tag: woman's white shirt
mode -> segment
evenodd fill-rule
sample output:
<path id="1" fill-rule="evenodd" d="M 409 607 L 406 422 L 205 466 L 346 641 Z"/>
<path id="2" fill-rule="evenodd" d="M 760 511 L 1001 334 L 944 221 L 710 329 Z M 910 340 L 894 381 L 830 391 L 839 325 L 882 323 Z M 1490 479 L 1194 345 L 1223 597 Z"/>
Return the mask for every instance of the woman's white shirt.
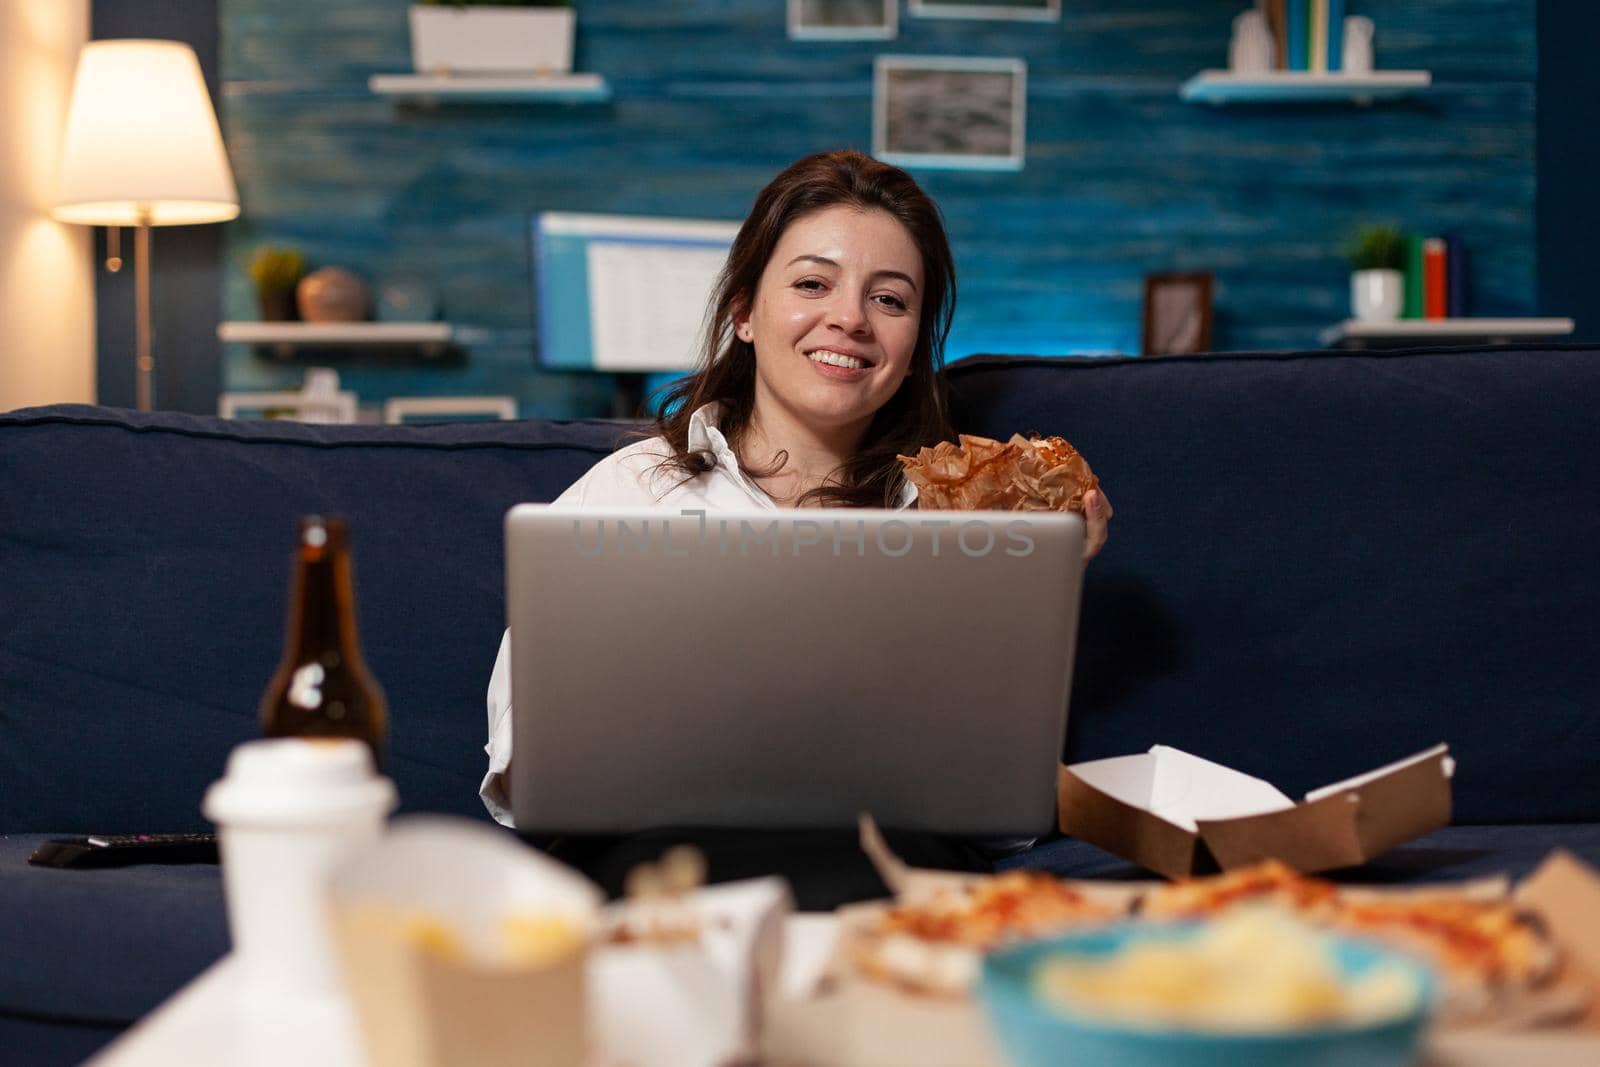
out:
<path id="1" fill-rule="evenodd" d="M 656 437 L 625 447 L 597 463 L 552 503 L 587 508 L 646 507 L 702 509 L 709 511 L 757 508 L 777 510 L 775 502 L 740 470 L 738 461 L 719 427 L 719 405 L 712 403 L 697 409 L 691 417 L 687 442 L 690 451 L 708 453 L 715 462 L 711 469 L 686 479 L 681 471 L 661 465 L 673 454 L 665 439 Z M 486 808 L 497 821 L 507 826 L 513 825 L 506 771 L 511 760 L 513 732 L 510 688 L 509 631 L 503 637 L 489 683 L 487 701 L 489 767 L 479 789 Z M 916 501 L 916 487 L 903 481 L 898 507 L 906 508 Z"/>

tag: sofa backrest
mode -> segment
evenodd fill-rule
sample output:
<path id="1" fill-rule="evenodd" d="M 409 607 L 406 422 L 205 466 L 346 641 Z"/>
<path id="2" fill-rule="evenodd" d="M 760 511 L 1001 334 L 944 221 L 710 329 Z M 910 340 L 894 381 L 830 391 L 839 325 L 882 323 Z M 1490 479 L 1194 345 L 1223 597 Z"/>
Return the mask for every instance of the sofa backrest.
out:
<path id="1" fill-rule="evenodd" d="M 1316 353 L 1125 360 L 1040 360 L 991 357 L 958 362 L 950 371 L 957 425 L 963 431 L 998 437 L 1031 430 L 1062 435 L 1079 447 L 1101 479 L 1115 510 L 1108 546 L 1087 572 L 1067 748 L 1073 760 L 1137 752 L 1161 742 L 1267 777 L 1292 796 L 1446 740 L 1455 752 L 1458 822 L 1600 819 L 1600 473 L 1600 351 L 1552 347 L 1397 354 Z"/>
<path id="2" fill-rule="evenodd" d="M 485 692 L 504 623 L 501 526 L 505 509 L 519 501 L 550 500 L 617 444 L 622 429 L 613 424 L 525 422 L 421 426 L 327 427 L 65 406 L 0 414 L 0 831 L 117 831 L 204 828 L 199 801 L 234 744 L 258 735 L 257 701 L 281 654 L 296 517 L 315 512 L 344 515 L 350 524 L 359 623 L 364 651 L 390 702 L 392 772 L 400 786 L 403 809 L 483 814 L 475 793 L 484 766 Z"/>
<path id="3" fill-rule="evenodd" d="M 1496 822 L 1600 818 L 1600 654 L 1600 476 L 1600 352 L 1558 348 L 1389 355 L 1305 354 L 1128 360 L 967 359 L 949 369 L 959 430 L 1001 437 L 1028 430 L 1065 435 L 1088 456 L 1116 509 L 1110 544 L 1087 573 L 1068 746 L 1074 760 L 1174 745 L 1268 778 L 1292 795 L 1445 740 L 1457 754 L 1457 819 Z M 552 498 L 620 441 L 617 424 L 524 422 L 440 426 L 320 427 L 58 406 L 0 415 L 0 832 L 203 828 L 198 801 L 234 744 L 257 735 L 257 700 L 280 655 L 295 519 L 311 511 L 350 519 L 362 644 L 391 704 L 391 762 L 405 809 L 480 815 L 485 688 L 504 622 L 501 522 L 511 503 Z"/>

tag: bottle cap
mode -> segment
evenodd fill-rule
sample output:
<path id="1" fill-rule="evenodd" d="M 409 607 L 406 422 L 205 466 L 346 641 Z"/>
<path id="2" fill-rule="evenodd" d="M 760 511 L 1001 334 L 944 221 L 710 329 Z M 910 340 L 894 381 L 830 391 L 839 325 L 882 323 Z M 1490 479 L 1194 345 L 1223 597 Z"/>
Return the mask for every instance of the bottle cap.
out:
<path id="1" fill-rule="evenodd" d="M 236 747 L 230 755 L 224 777 L 208 789 L 201 809 L 209 820 L 230 826 L 268 826 L 308 825 L 390 813 L 398 803 L 393 781 L 376 774 L 370 749 L 363 741 L 346 738 L 276 738 L 246 742 Z"/>

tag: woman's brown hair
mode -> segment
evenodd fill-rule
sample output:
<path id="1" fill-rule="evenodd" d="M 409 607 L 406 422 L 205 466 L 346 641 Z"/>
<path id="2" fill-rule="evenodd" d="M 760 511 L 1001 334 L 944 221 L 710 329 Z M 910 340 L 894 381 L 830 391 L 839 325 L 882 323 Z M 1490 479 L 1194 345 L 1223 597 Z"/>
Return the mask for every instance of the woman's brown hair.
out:
<path id="1" fill-rule="evenodd" d="M 843 150 L 810 155 L 789 166 L 763 189 L 733 243 L 708 311 L 700 370 L 674 384 L 665 394 L 656 429 L 674 452 L 663 464 L 690 478 L 714 467 L 714 457 L 688 449 L 688 429 L 693 412 L 709 402 L 721 404 L 720 428 L 736 455 L 750 424 L 755 394 L 756 366 L 754 346 L 736 336 L 733 317 L 753 305 L 758 283 L 782 235 L 796 219 L 837 204 L 885 212 L 905 226 L 921 254 L 924 278 L 918 335 L 907 379 L 875 415 L 855 455 L 834 475 L 839 482 L 808 491 L 800 504 L 889 508 L 897 505 L 903 477 L 895 456 L 951 437 L 943 378 L 943 350 L 956 302 L 954 264 L 938 208 L 905 171 L 853 151 Z M 775 474 L 775 470 L 748 472 L 760 476 Z"/>

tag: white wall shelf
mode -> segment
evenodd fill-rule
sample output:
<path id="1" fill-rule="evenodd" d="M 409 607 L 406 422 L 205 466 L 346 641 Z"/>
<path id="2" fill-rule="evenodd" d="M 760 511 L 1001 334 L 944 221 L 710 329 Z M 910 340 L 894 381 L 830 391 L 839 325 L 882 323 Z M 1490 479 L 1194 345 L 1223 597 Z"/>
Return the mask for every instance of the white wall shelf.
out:
<path id="1" fill-rule="evenodd" d="M 1320 339 L 1325 346 L 1352 348 L 1426 342 L 1432 340 L 1476 340 L 1491 343 L 1508 343 L 1517 339 L 1548 338 L 1570 335 L 1574 329 L 1574 319 L 1561 317 L 1533 318 L 1485 318 L 1464 317 L 1441 319 L 1405 319 L 1389 322 L 1347 320 L 1321 332 Z"/>
<path id="2" fill-rule="evenodd" d="M 611 87 L 602 75 L 590 73 L 573 73 L 530 76 L 486 76 L 410 74 L 380 74 L 369 77 L 369 88 L 373 93 L 397 99 L 423 103 L 462 102 L 477 103 L 602 103 L 612 98 Z"/>
<path id="3" fill-rule="evenodd" d="M 1225 70 L 1204 70 L 1184 83 L 1179 94 L 1184 101 L 1217 105 L 1236 104 L 1330 102 L 1347 101 L 1359 104 L 1415 93 L 1431 86 L 1431 72 L 1419 70 L 1394 70 L 1363 73 L 1275 71 L 1252 74 L 1238 74 Z"/>
<path id="4" fill-rule="evenodd" d="M 280 357 L 302 348 L 416 348 L 425 356 L 440 356 L 457 338 L 456 327 L 445 322 L 400 323 L 386 322 L 318 323 L 288 322 L 229 321 L 218 324 L 217 335 L 223 342 L 251 344 L 270 348 Z"/>

